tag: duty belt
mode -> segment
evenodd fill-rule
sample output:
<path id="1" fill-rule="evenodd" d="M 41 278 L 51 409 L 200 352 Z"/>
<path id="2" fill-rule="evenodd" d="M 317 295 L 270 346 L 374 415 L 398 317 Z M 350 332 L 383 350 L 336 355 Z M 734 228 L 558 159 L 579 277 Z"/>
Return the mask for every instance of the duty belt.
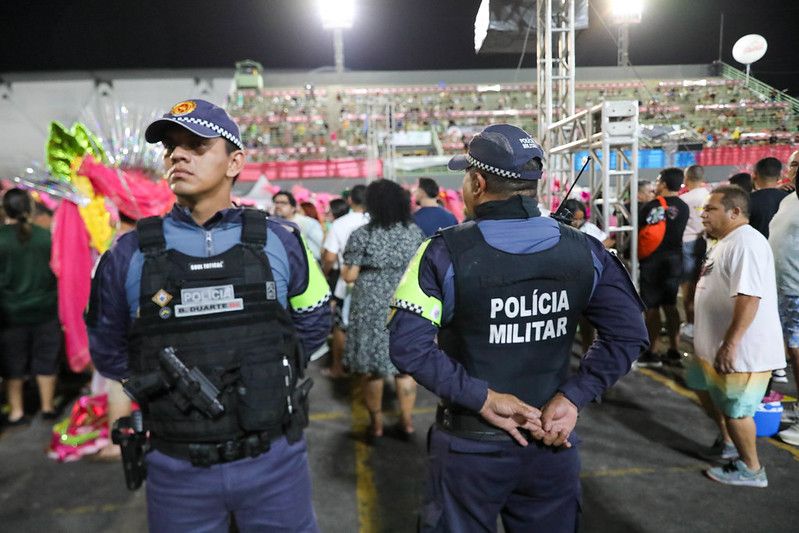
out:
<path id="1" fill-rule="evenodd" d="M 438 427 L 444 431 L 458 437 L 475 440 L 486 441 L 513 441 L 512 437 L 505 431 L 486 422 L 479 414 L 450 405 L 439 404 L 436 413 L 436 422 Z M 529 440 L 530 436 L 528 431 L 520 428 L 519 431 Z"/>
<path id="2" fill-rule="evenodd" d="M 282 430 L 274 433 L 263 432 L 238 439 L 230 440 L 217 443 L 185 443 L 163 440 L 156 438 L 151 438 L 151 447 L 167 455 L 191 461 L 193 466 L 207 467 L 215 464 L 231 462 L 248 457 L 256 457 L 268 451 L 272 442 L 283 435 Z"/>

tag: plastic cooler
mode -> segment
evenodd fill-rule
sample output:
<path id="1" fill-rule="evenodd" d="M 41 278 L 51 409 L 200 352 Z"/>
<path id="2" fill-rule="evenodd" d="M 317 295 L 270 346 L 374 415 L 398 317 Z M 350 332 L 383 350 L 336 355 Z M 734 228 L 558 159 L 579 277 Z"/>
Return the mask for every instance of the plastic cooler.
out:
<path id="1" fill-rule="evenodd" d="M 756 433 L 757 437 L 769 437 L 775 435 L 779 430 L 781 418 L 783 411 L 783 407 L 780 401 L 775 402 L 761 403 L 758 408 L 754 416 L 754 420 L 756 427 Z"/>

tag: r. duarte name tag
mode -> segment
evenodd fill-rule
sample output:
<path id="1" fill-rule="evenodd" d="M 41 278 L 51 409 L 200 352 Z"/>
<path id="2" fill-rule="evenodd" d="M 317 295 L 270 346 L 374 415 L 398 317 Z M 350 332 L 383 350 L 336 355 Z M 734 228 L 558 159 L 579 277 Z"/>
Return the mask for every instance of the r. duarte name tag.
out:
<path id="1" fill-rule="evenodd" d="M 181 289 L 181 305 L 174 305 L 175 318 L 219 313 L 236 311 L 240 311 L 244 309 L 243 298 L 236 298 L 233 285 L 224 285 L 222 286 L 214 286 L 185 289 Z"/>

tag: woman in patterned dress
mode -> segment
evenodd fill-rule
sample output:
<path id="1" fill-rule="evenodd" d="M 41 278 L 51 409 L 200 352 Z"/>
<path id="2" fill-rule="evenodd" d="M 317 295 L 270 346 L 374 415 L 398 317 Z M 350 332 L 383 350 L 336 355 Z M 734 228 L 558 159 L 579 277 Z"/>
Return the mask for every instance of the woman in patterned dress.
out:
<path id="1" fill-rule="evenodd" d="M 377 180 L 367 187 L 365 200 L 370 222 L 352 233 L 346 245 L 341 275 L 346 282 L 354 284 L 350 314 L 350 319 L 344 357 L 344 365 L 351 372 L 359 375 L 371 423 L 366 438 L 370 440 L 383 435 L 383 423 L 381 410 L 384 379 L 389 376 L 395 377 L 400 411 L 400 421 L 397 427 L 400 436 L 408 438 L 414 431 L 411 415 L 416 395 L 416 383 L 410 376 L 399 373 L 389 358 L 389 336 L 386 324 L 389 311 L 389 301 L 408 263 L 424 239 L 423 233 L 411 220 L 409 194 L 397 184 L 388 180 Z"/>

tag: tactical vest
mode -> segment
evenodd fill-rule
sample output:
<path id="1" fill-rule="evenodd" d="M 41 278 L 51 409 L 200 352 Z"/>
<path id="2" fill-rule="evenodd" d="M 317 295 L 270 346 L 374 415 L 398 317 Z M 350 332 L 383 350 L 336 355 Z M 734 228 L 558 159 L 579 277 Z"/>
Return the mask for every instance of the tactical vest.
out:
<path id="1" fill-rule="evenodd" d="M 268 435 L 272 438 L 284 434 L 290 421 L 292 394 L 304 365 L 291 318 L 279 301 L 269 261 L 264 252 L 267 237 L 265 213 L 245 208 L 242 213 L 242 241 L 223 253 L 209 257 L 192 257 L 166 247 L 162 219 L 155 217 L 140 220 L 137 225 L 140 246 L 143 256 L 139 310 L 129 336 L 129 367 L 133 378 L 160 372 L 159 352 L 166 347 L 173 347 L 179 360 L 189 369 L 197 367 L 220 392 L 218 399 L 225 408 L 221 417 L 212 418 L 193 407 L 179 406 L 174 390 L 158 391 L 143 402 L 144 423 L 154 442 L 179 443 L 223 443 L 238 442 L 252 435 Z"/>
<path id="2" fill-rule="evenodd" d="M 439 331 L 439 345 L 447 354 L 460 362 L 471 376 L 485 380 L 493 391 L 513 394 L 529 404 L 539 408 L 550 399 L 567 376 L 572 345 L 579 317 L 587 306 L 593 287 L 593 264 L 589 247 L 584 234 L 560 223 L 560 242 L 552 248 L 532 254 L 512 254 L 492 247 L 485 240 L 476 223 L 470 222 L 441 231 L 453 263 L 455 286 L 455 316 L 452 322 Z"/>

